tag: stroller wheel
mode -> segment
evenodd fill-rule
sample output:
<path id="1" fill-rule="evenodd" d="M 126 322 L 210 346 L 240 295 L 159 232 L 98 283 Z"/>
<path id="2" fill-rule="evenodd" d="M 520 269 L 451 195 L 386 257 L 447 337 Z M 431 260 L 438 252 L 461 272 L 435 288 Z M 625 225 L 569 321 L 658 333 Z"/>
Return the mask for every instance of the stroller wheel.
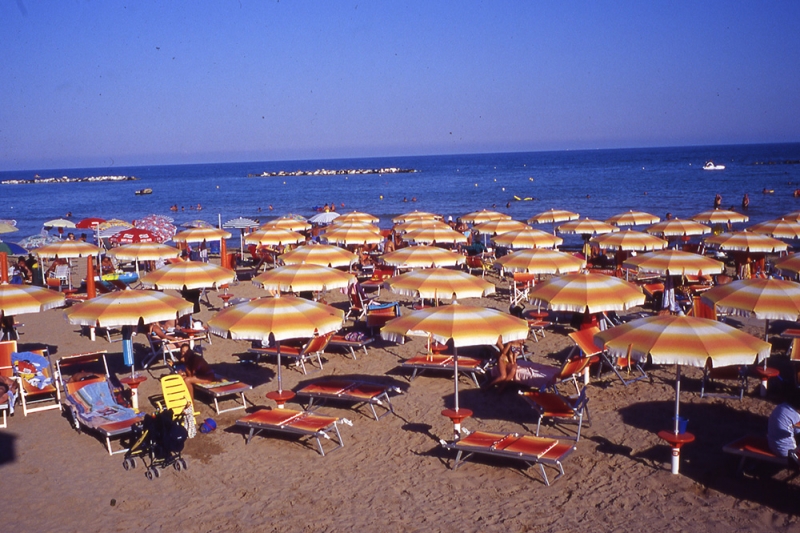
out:
<path id="1" fill-rule="evenodd" d="M 177 461 L 173 463 L 173 466 L 176 471 L 180 472 L 182 468 L 181 469 L 181 465 L 180 461 Z"/>
<path id="2" fill-rule="evenodd" d="M 123 460 L 123 466 L 124 470 L 128 471 L 131 467 L 130 466 L 129 461 L 127 458 Z"/>
<path id="3" fill-rule="evenodd" d="M 145 475 L 148 480 L 152 480 L 153 478 L 153 474 L 151 470 L 149 469 L 145 471 Z"/>
<path id="4" fill-rule="evenodd" d="M 181 458 L 180 457 L 179 461 L 182 466 L 183 470 L 188 470 L 188 465 L 185 459 Z"/>
<path id="5" fill-rule="evenodd" d="M 159 478 L 160 476 L 160 472 L 158 468 L 154 466 L 153 468 L 152 466 L 153 475 L 154 473 L 155 478 Z"/>

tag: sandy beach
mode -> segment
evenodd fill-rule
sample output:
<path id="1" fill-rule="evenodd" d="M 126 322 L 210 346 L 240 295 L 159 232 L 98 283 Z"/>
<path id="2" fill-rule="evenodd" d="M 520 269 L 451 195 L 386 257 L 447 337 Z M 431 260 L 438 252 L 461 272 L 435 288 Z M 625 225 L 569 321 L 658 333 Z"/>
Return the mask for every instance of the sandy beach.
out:
<path id="1" fill-rule="evenodd" d="M 722 454 L 722 445 L 746 433 L 763 433 L 775 398 L 761 398 L 754 378 L 743 401 L 699 397 L 700 369 L 685 369 L 681 410 L 697 440 L 683 449 L 680 476 L 669 472 L 670 449 L 655 433 L 669 427 L 674 403 L 674 367 L 647 369 L 651 379 L 625 387 L 611 372 L 588 385 L 591 424 L 565 464 L 566 475 L 547 488 L 534 467 L 522 473 L 517 462 L 476 458 L 455 471 L 449 469 L 455 454 L 440 447 L 439 440 L 452 438 L 452 424 L 439 413 L 452 405 L 452 377 L 426 374 L 410 382 L 398 362 L 424 349 L 423 340 L 416 339 L 401 345 L 379 340 L 355 360 L 333 348 L 324 355 L 324 371 L 306 376 L 289 366 L 283 371 L 285 389 L 322 376 L 356 377 L 400 386 L 405 393 L 392 398 L 396 413 L 375 421 L 366 410 L 355 412 L 345 404 L 325 404 L 318 412 L 348 418 L 354 425 L 341 427 L 345 447 L 322 457 L 311 442 L 262 434 L 245 446 L 244 430 L 232 427 L 243 411 L 215 415 L 208 403 L 196 402 L 202 418 L 214 416 L 219 429 L 189 440 L 184 451 L 189 471 L 164 470 L 160 479 L 147 481 L 141 467 L 125 472 L 121 455 L 108 456 L 99 437 L 75 431 L 58 409 L 23 416 L 20 408 L 0 435 L 0 472 L 6 485 L 4 523 L 15 530 L 96 531 L 331 531 L 354 530 L 409 531 L 508 531 L 594 529 L 607 531 L 680 530 L 735 531 L 796 527 L 800 492 L 796 479 L 787 481 L 788 473 L 757 469 L 754 477 L 737 477 L 735 460 Z M 56 310 L 22 316 L 20 348 L 46 344 L 54 358 L 105 349 L 113 373 L 124 375 L 120 343 L 88 340 Z M 512 387 L 502 392 L 478 389 L 464 378 L 460 403 L 475 412 L 463 425 L 470 430 L 533 433 L 537 417 Z M 246 397 L 255 407 L 273 406 L 264 393 L 276 388 L 274 359 L 257 365 L 238 362 L 250 343 L 216 338 L 202 352 L 218 373 L 254 385 Z M 555 325 L 539 343 L 529 338 L 525 345 L 535 360 L 556 366 L 572 346 L 569 325 Z M 144 372 L 148 379 L 140 389 L 142 406 L 149 412 L 166 369 L 158 365 Z M 470 302 L 507 311 L 506 283 L 493 275 L 498 294 Z M 231 289 L 236 296 L 255 297 L 264 293 L 245 280 Z M 215 310 L 205 307 L 197 317 L 206 322 L 221 304 L 218 293 L 210 294 Z M 149 349 L 142 334 L 133 337 L 138 361 Z M 337 290 L 326 295 L 329 302 L 346 310 L 345 295 Z M 756 335 L 763 331 L 760 321 L 747 321 L 743 329 Z M 785 352 L 786 344 L 777 339 L 772 354 Z M 383 290 L 380 299 L 407 301 Z"/>

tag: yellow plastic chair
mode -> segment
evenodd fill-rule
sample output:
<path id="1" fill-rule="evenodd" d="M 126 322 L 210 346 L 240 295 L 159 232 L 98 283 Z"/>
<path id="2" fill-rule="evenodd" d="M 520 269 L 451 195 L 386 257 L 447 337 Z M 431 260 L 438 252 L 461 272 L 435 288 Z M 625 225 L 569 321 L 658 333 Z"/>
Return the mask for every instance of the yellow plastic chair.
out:
<path id="1" fill-rule="evenodd" d="M 188 388 L 182 376 L 175 374 L 162 377 L 160 381 L 163 397 L 163 404 L 159 403 L 159 408 L 166 409 L 172 409 L 174 419 L 181 417 L 187 406 L 191 405 L 196 418 L 199 414 L 194 408 L 194 404 L 192 403 Z"/>

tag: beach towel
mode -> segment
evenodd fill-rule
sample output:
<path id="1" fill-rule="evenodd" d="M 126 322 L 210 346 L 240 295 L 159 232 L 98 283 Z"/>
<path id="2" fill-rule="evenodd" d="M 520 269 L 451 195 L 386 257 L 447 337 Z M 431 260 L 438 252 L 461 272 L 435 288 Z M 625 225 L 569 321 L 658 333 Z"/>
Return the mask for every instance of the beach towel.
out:
<path id="1" fill-rule="evenodd" d="M 41 355 L 30 352 L 14 352 L 12 355 L 12 363 L 15 374 L 32 386 L 42 390 L 51 385 L 54 379 L 48 376 L 49 372 L 49 363 L 47 359 Z"/>
<path id="2" fill-rule="evenodd" d="M 107 381 L 95 381 L 79 389 L 73 399 L 78 401 L 73 402 L 78 410 L 81 420 L 90 427 L 97 427 L 108 423 L 124 421 L 136 416 L 135 410 L 121 406 L 117 403 L 111 391 Z"/>

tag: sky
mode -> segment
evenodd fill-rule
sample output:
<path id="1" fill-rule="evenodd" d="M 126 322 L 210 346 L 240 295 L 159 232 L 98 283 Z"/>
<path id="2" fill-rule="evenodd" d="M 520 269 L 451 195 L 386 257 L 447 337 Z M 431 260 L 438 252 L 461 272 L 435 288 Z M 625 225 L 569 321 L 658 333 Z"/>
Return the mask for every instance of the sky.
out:
<path id="1" fill-rule="evenodd" d="M 0 0 L 0 170 L 526 151 L 783 142 L 800 142 L 800 1 L 500 1 L 225 0 L 184 2 L 93 0 Z"/>

